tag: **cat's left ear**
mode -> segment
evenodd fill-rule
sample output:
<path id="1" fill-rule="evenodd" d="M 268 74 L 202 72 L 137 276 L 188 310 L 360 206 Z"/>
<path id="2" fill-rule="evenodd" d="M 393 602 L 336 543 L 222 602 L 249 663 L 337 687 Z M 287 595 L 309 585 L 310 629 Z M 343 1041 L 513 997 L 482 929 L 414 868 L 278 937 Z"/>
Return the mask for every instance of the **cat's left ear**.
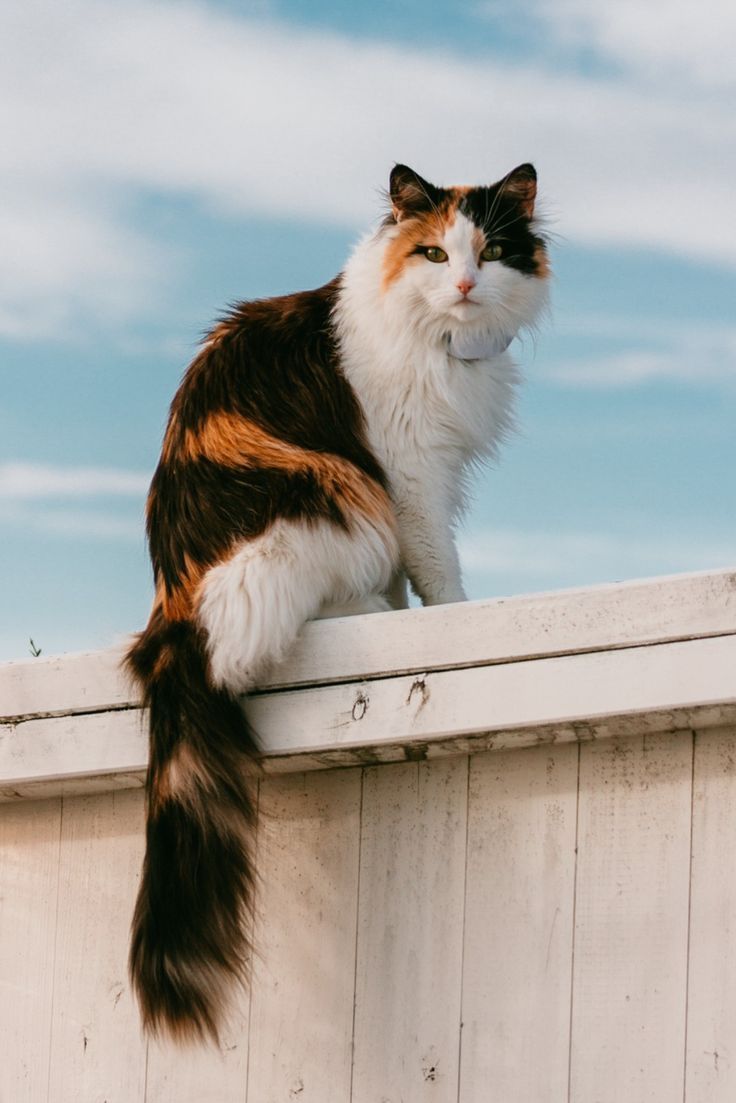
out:
<path id="1" fill-rule="evenodd" d="M 534 212 L 534 206 L 537 193 L 537 175 L 534 166 L 530 163 L 524 163 L 513 170 L 505 177 L 501 184 L 504 195 L 516 199 L 526 217 L 531 218 Z"/>
<path id="2" fill-rule="evenodd" d="M 441 197 L 439 190 L 410 168 L 398 163 L 391 172 L 389 191 L 394 216 L 398 222 L 405 218 L 414 216 L 430 210 L 437 206 Z"/>

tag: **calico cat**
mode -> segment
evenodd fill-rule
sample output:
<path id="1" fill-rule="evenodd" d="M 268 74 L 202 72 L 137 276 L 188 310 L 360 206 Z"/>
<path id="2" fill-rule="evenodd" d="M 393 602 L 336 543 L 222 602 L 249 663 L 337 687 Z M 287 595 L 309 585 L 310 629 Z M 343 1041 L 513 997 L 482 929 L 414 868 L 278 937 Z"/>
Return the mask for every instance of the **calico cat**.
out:
<path id="1" fill-rule="evenodd" d="M 127 666 L 139 683 L 150 715 L 150 762 L 147 780 L 147 849 L 132 928 L 130 970 L 146 1029 L 183 1038 L 216 1036 L 234 981 L 245 976 L 249 954 L 246 932 L 253 894 L 254 768 L 259 749 L 238 702 L 288 650 L 306 619 L 406 606 L 406 576 L 425 605 L 465 599 L 452 529 L 462 510 L 465 474 L 474 461 L 493 455 L 509 426 L 517 375 L 506 347 L 521 328 L 533 326 L 545 304 L 548 262 L 544 237 L 534 219 L 536 171 L 526 163 L 489 187 L 435 187 L 406 166 L 396 165 L 390 176 L 390 211 L 378 229 L 359 244 L 341 275 L 320 289 L 239 305 L 215 326 L 188 370 L 175 397 L 147 504 L 147 526 L 156 590 L 150 621 L 126 654 Z"/>

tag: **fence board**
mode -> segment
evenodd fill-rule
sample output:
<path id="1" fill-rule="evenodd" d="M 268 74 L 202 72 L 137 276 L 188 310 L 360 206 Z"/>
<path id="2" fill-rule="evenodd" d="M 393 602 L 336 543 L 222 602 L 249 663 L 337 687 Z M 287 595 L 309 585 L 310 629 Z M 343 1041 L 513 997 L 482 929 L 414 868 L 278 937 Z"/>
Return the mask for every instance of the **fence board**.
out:
<path id="1" fill-rule="evenodd" d="M 683 1099 L 691 809 L 692 737 L 690 732 L 582 745 L 581 752 L 571 1057 L 571 1103 L 640 1103 Z"/>
<path id="2" fill-rule="evenodd" d="M 292 653 L 267 678 L 267 688 L 359 680 L 390 671 L 397 674 L 571 653 L 733 633 L 736 620 L 736 570 L 720 570 L 575 589 L 308 623 L 304 628 Z M 101 710 L 138 703 L 139 697 L 120 670 L 122 646 L 99 652 L 46 657 L 0 664 L 0 718 L 31 717 L 60 712 Z"/>
<path id="3" fill-rule="evenodd" d="M 352 1103 L 397 1103 L 401 1101 L 454 1103 L 457 1098 L 468 762 L 465 758 L 430 764 L 410 764 L 366 770 L 363 799 Z"/>
<path id="4" fill-rule="evenodd" d="M 736 1096 L 736 879 L 734 875 L 736 848 L 736 728 L 696 734 L 695 744 L 690 945 L 687 1038 L 687 1103 L 732 1103 Z"/>
<path id="5" fill-rule="evenodd" d="M 359 769 L 266 779 L 261 782 L 258 864 L 262 879 L 255 933 L 258 955 L 254 964 L 250 1026 L 248 1097 L 249 1103 L 320 1103 L 349 1100 L 358 882 L 361 778 Z"/>
<path id="6" fill-rule="evenodd" d="M 248 712 L 263 741 L 266 769 L 281 772 L 388 761 L 510 747 L 690 727 L 721 726 L 736 720 L 736 634 L 719 637 L 454 670 L 435 670 L 414 677 L 388 676 L 371 682 L 323 686 L 258 695 L 248 701 Z M 21 799 L 33 783 L 71 785 L 73 776 L 121 773 L 132 784 L 138 784 L 147 758 L 147 742 L 140 709 L 37 719 L 0 728 L 0 797 Z"/>
<path id="7" fill-rule="evenodd" d="M 0 1099 L 5 1103 L 39 1103 L 47 1098 L 52 1009 L 52 984 L 55 950 L 59 861 L 61 800 L 28 802 L 2 809 L 0 816 L 0 1069 Z"/>
<path id="8" fill-rule="evenodd" d="M 509 1103 L 567 1099 L 569 1022 L 578 766 L 578 747 L 566 746 L 481 755 L 471 759 L 470 778 L 463 1001 L 462 1061 L 459 1098 L 463 1103 L 486 1103 L 490 1098 Z"/>
<path id="9" fill-rule="evenodd" d="M 54 976 L 54 1015 L 51 1040 L 50 1101 L 54 1103 L 135 1103 L 144 1099 L 145 1047 L 127 977 L 127 953 L 130 918 L 143 852 L 142 794 L 128 792 L 64 801 L 60 857 L 57 949 Z"/>

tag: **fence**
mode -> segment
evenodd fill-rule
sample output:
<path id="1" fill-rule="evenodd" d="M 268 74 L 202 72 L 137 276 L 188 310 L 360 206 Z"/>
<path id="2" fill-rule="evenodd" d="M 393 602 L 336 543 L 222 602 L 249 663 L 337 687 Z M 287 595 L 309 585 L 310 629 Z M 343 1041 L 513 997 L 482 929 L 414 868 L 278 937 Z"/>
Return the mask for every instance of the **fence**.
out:
<path id="1" fill-rule="evenodd" d="M 220 1050 L 178 1050 L 142 1039 L 126 978 L 127 933 L 142 853 L 142 780 L 147 749 L 141 710 L 118 671 L 116 651 L 0 666 L 0 1100 L 4 1103 L 208 1103 L 490 1103 L 733 1102 L 736 1086 L 736 573 L 723 572 L 309 624 L 293 654 L 248 705 L 267 752 L 259 791 L 257 956 L 251 990 L 239 1002 Z"/>

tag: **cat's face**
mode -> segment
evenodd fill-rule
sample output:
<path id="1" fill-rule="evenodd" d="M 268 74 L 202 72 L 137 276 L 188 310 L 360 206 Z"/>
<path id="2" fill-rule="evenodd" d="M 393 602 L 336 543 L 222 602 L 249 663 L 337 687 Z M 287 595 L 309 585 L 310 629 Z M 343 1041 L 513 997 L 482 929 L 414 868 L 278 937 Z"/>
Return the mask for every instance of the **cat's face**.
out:
<path id="1" fill-rule="evenodd" d="M 386 243 L 383 262 L 383 292 L 398 294 L 430 320 L 459 329 L 481 329 L 506 322 L 509 332 L 530 321 L 544 298 L 540 284 L 550 272 L 544 241 L 535 230 L 533 220 L 537 176 L 532 165 L 524 164 L 490 187 L 436 188 L 404 166 L 396 166 L 391 175 L 390 192 L 393 210 L 385 225 Z"/>

